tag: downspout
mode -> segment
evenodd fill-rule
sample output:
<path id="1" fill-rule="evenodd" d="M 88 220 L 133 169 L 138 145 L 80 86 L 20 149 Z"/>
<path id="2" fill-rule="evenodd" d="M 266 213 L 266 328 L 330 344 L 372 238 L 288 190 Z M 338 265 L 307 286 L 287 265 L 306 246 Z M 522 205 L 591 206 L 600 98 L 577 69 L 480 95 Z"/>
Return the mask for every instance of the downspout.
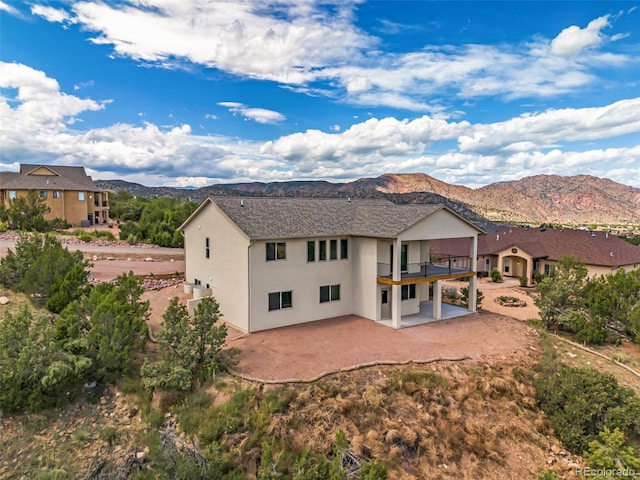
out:
<path id="1" fill-rule="evenodd" d="M 247 303 L 247 317 L 248 321 L 247 326 L 247 333 L 251 333 L 251 274 L 250 249 L 255 242 L 251 239 L 247 248 L 247 276 L 248 286 L 247 290 L 248 294 Z"/>

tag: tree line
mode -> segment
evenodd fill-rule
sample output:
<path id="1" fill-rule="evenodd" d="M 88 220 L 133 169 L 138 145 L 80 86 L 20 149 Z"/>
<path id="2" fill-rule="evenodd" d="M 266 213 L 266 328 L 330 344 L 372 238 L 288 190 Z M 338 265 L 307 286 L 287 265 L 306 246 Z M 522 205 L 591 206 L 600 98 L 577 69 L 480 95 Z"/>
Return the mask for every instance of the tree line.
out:
<path id="1" fill-rule="evenodd" d="M 0 284 L 14 291 L 29 295 L 34 308 L 24 305 L 17 312 L 5 314 L 0 323 L 0 412 L 10 412 L 25 409 L 36 410 L 57 405 L 74 397 L 86 382 L 113 382 L 131 370 L 135 353 L 143 350 L 147 339 L 147 320 L 149 313 L 149 301 L 142 301 L 143 285 L 131 272 L 120 275 L 112 282 L 93 285 L 89 282 L 88 263 L 79 252 L 70 252 L 52 235 L 24 234 L 16 244 L 15 251 L 10 251 L 0 262 Z M 144 375 L 146 385 L 151 388 L 157 385 L 180 389 L 190 389 L 195 378 L 206 378 L 221 368 L 220 353 L 226 337 L 226 327 L 216 325 L 220 315 L 218 305 L 214 298 L 205 298 L 198 306 L 193 320 L 174 299 L 165 315 L 165 328 L 160 336 L 161 350 L 158 364 L 146 363 L 149 373 Z M 179 381 L 165 380 L 163 376 L 179 375 Z"/>

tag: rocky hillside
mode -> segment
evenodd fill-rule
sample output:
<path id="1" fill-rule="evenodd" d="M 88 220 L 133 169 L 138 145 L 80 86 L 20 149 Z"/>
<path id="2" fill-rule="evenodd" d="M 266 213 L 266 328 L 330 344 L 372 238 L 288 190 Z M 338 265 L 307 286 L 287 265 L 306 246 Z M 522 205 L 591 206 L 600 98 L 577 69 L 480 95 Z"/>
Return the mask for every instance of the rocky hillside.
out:
<path id="1" fill-rule="evenodd" d="M 196 202 L 209 196 L 236 195 L 334 197 L 339 196 L 350 196 L 356 198 L 387 198 L 396 203 L 443 203 L 457 212 L 481 224 L 486 219 L 496 222 L 513 222 L 593 224 L 640 224 L 640 189 L 620 184 L 610 180 L 584 175 L 563 177 L 552 175 L 540 175 L 509 182 L 499 182 L 476 189 L 446 183 L 422 173 L 409 174 L 387 174 L 374 178 L 363 178 L 349 183 L 332 183 L 324 181 L 307 181 L 214 185 L 192 190 L 178 189 L 166 187 L 148 187 L 121 181 L 97 181 L 98 186 L 105 189 L 124 190 L 143 196 L 161 196 L 190 197 Z"/>

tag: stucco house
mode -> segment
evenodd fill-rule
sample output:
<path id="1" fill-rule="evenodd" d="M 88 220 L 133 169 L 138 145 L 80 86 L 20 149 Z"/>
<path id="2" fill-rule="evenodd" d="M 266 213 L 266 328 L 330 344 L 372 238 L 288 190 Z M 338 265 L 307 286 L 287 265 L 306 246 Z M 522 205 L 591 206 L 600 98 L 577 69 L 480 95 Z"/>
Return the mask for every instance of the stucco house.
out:
<path id="1" fill-rule="evenodd" d="M 468 278 L 471 292 L 468 311 L 476 311 L 476 274 L 473 268 L 457 268 L 435 265 L 430 245 L 434 239 L 466 239 L 469 246 L 466 257 L 475 258 L 480 229 L 444 206 L 434 205 L 396 205 L 388 201 L 370 200 L 292 198 L 225 198 L 207 198 L 180 227 L 185 239 L 186 281 L 204 289 L 209 289 L 219 302 L 226 321 L 247 333 L 328 318 L 353 314 L 401 329 L 403 317 L 419 313 L 425 301 L 431 302 L 433 319 L 441 318 L 441 281 L 448 279 Z"/>
<path id="2" fill-rule="evenodd" d="M 534 278 L 535 273 L 547 274 L 560 257 L 571 256 L 584 261 L 590 276 L 610 274 L 621 268 L 629 271 L 640 267 L 640 247 L 631 244 L 608 232 L 566 229 L 534 228 L 516 227 L 504 227 L 497 231 L 478 237 L 478 255 L 476 268 L 477 272 L 489 272 L 496 267 L 506 277 L 525 277 L 530 280 Z M 469 242 L 461 238 L 451 242 L 433 241 L 433 250 L 437 253 L 446 251 L 454 254 L 464 252 Z"/>
<path id="3" fill-rule="evenodd" d="M 37 191 L 41 198 L 45 199 L 50 212 L 44 217 L 48 220 L 59 218 L 67 221 L 73 226 L 87 226 L 109 222 L 109 211 L 108 192 L 97 187 L 90 176 L 88 176 L 82 166 L 64 166 L 21 164 L 19 172 L 0 172 L 0 203 L 8 207 L 13 199 L 26 195 L 30 191 Z"/>

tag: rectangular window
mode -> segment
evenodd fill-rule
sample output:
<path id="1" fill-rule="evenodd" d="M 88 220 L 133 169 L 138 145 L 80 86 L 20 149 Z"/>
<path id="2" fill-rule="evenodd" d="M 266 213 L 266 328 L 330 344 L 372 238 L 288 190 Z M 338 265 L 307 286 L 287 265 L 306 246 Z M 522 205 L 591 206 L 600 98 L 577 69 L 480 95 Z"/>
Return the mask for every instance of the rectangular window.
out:
<path id="1" fill-rule="evenodd" d="M 545 264 L 544 267 L 544 274 L 546 275 L 550 275 L 551 271 L 551 265 L 549 264 Z"/>
<path id="2" fill-rule="evenodd" d="M 510 269 L 509 259 L 504 259 L 503 262 L 503 269 L 504 273 L 509 273 Z"/>
<path id="3" fill-rule="evenodd" d="M 330 287 L 330 291 L 331 301 L 336 301 L 340 300 L 340 286 L 339 284 L 337 285 L 333 285 Z"/>
<path id="4" fill-rule="evenodd" d="M 408 271 L 408 244 L 402 244 L 401 247 L 401 271 L 404 272 Z"/>
<path id="5" fill-rule="evenodd" d="M 307 261 L 310 262 L 315 262 L 315 241 L 308 241 L 307 244 Z"/>
<path id="6" fill-rule="evenodd" d="M 268 294 L 269 304 L 268 309 L 270 311 L 288 308 L 292 308 L 292 291 L 285 291 L 283 292 L 273 292 Z"/>
<path id="7" fill-rule="evenodd" d="M 347 259 L 348 257 L 348 239 L 341 239 L 340 242 L 340 258 L 343 259 Z"/>
<path id="8" fill-rule="evenodd" d="M 268 309 L 269 311 L 278 310 L 280 309 L 280 292 L 274 292 L 268 294 L 268 298 L 269 302 Z"/>
<path id="9" fill-rule="evenodd" d="M 402 285 L 401 288 L 401 299 L 404 300 L 411 299 L 415 299 L 416 297 L 416 286 L 415 284 L 412 284 L 408 285 Z"/>
<path id="10" fill-rule="evenodd" d="M 207 237 L 205 239 L 205 258 L 210 258 L 210 239 L 211 238 Z"/>
<path id="11" fill-rule="evenodd" d="M 9 200 L 15 200 L 17 197 L 17 191 L 13 190 L 10 190 L 9 193 Z"/>
<path id="12" fill-rule="evenodd" d="M 321 240 L 317 243 L 319 243 L 319 260 L 322 261 L 326 261 L 327 259 L 327 247 L 326 240 Z"/>
<path id="13" fill-rule="evenodd" d="M 338 245 L 337 240 L 333 239 L 331 240 L 330 241 L 330 260 L 336 260 L 338 257 Z"/>
<path id="14" fill-rule="evenodd" d="M 78 192 L 78 201 L 85 201 L 85 192 Z"/>
<path id="15" fill-rule="evenodd" d="M 286 242 L 267 242 L 266 245 L 266 261 L 282 260 L 286 259 Z"/>
<path id="16" fill-rule="evenodd" d="M 44 199 L 46 199 L 48 195 L 48 192 L 46 191 L 40 191 L 40 197 Z"/>
<path id="17" fill-rule="evenodd" d="M 324 303 L 332 301 L 336 301 L 340 300 L 340 285 L 338 284 L 336 285 L 332 285 L 320 286 L 320 303 Z"/>
<path id="18" fill-rule="evenodd" d="M 56 198 L 57 199 L 61 197 L 61 192 L 59 191 L 54 191 L 53 194 L 53 198 Z"/>

